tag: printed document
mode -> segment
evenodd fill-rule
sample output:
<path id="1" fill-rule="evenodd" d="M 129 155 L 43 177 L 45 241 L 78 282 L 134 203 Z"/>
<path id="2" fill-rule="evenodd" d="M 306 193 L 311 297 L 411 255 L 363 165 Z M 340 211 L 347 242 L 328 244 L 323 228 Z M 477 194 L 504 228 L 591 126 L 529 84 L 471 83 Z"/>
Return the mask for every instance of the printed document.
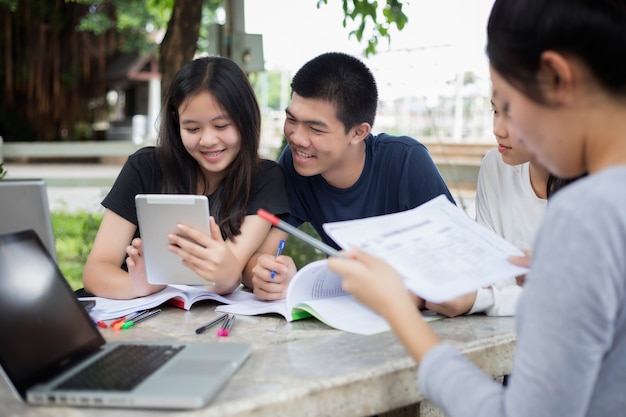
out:
<path id="1" fill-rule="evenodd" d="M 442 302 L 511 277 L 525 274 L 529 269 L 516 266 L 508 261 L 510 255 L 523 255 L 522 251 L 492 231 L 477 223 L 458 207 L 451 203 L 443 194 L 428 202 L 413 209 L 402 212 L 356 220 L 328 223 L 323 226 L 327 234 L 344 250 L 356 246 L 387 261 L 404 277 L 407 288 L 424 299 L 434 302 Z"/>

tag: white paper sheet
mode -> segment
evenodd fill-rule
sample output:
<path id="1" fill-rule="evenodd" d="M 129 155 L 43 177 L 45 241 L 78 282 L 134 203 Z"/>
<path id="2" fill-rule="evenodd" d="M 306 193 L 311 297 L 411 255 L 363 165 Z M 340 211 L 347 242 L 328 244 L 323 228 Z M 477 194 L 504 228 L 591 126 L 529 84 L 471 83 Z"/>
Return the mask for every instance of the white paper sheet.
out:
<path id="1" fill-rule="evenodd" d="M 367 252 L 385 259 L 405 278 L 408 289 L 425 299 L 435 302 L 442 302 L 510 277 L 524 274 L 529 270 L 510 264 L 508 256 L 523 254 L 520 250 L 496 234 L 473 220 L 442 195 L 422 205 L 407 211 L 362 219 L 324 224 L 324 231 L 344 249 L 356 246 Z"/>

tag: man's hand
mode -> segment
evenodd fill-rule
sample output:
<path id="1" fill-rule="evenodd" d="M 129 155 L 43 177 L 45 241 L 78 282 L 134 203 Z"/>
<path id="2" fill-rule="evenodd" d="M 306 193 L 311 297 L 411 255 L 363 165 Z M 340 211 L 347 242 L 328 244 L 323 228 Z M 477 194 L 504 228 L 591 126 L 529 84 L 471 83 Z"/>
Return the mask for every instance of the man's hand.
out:
<path id="1" fill-rule="evenodd" d="M 276 257 L 266 254 L 257 257 L 257 263 L 252 270 L 252 285 L 253 291 L 257 298 L 264 300 L 277 300 L 285 298 L 288 285 L 291 280 L 297 271 L 296 265 L 291 257 L 283 255 Z M 272 279 L 272 271 L 274 271 L 274 276 Z"/>

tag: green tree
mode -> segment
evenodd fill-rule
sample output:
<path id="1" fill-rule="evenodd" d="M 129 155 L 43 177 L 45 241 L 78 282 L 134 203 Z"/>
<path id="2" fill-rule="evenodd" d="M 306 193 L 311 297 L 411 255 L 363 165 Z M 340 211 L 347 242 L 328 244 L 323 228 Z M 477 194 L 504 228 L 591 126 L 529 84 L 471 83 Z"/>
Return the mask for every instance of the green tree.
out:
<path id="1" fill-rule="evenodd" d="M 389 29 L 393 24 L 401 31 L 408 22 L 408 18 L 402 10 L 403 6 L 403 2 L 398 0 L 386 0 L 384 6 L 380 7 L 377 1 L 361 0 L 342 0 L 342 5 L 344 13 L 343 26 L 347 28 L 349 19 L 353 21 L 357 24 L 357 28 L 350 32 L 349 36 L 355 36 L 361 43 L 368 32 L 370 33 L 365 50 L 365 55 L 369 56 L 376 53 L 380 38 L 385 38 L 389 43 L 391 40 Z M 319 9 L 322 4 L 328 4 L 328 0 L 318 0 L 317 6 Z"/>
<path id="2" fill-rule="evenodd" d="M 285 110 L 281 108 L 281 85 L 283 82 L 283 73 L 280 71 L 266 71 L 262 73 L 250 74 L 249 78 L 255 90 L 256 94 L 259 99 L 260 104 L 264 109 Z"/>
<path id="3" fill-rule="evenodd" d="M 199 29 L 202 18 L 200 11 L 202 7 L 202 0 L 174 0 L 174 7 L 172 15 L 167 27 L 167 33 L 161 45 L 160 69 L 162 76 L 162 89 L 165 91 L 174 75 L 183 64 L 192 59 L 197 50 L 190 47 L 198 44 Z M 398 30 L 402 30 L 408 21 L 408 17 L 402 12 L 403 2 L 398 0 L 386 0 L 384 6 L 380 7 L 377 1 L 361 0 L 342 0 L 342 6 L 345 17 L 342 24 L 347 27 L 349 18 L 357 24 L 357 28 L 350 32 L 349 36 L 355 36 L 360 43 L 369 30 L 370 32 L 365 51 L 366 56 L 376 53 L 380 38 L 390 39 L 389 28 L 395 24 Z M 224 9 L 228 12 L 230 0 L 223 0 Z M 329 0 L 318 0 L 317 5 L 318 9 L 323 4 L 327 4 Z"/>
<path id="4" fill-rule="evenodd" d="M 101 81 L 107 56 L 117 47 L 116 33 L 109 31 L 99 34 L 75 31 L 82 17 L 89 13 L 90 7 L 84 4 L 41 0 L 0 0 L 0 63 L 0 83 L 2 90 L 0 97 L 0 134 L 5 140 L 28 139 L 52 140 L 62 136 L 71 139 L 73 135 L 73 127 L 77 122 L 90 120 L 98 105 L 97 99 L 105 94 L 104 87 Z M 111 9 L 105 7 L 103 14 L 114 13 Z"/>
<path id="5" fill-rule="evenodd" d="M 182 65 L 192 59 L 200 44 L 206 50 L 206 27 L 215 20 L 215 11 L 222 7 L 227 13 L 235 0 L 68 0 L 60 1 L 38 0 L 0 0 L 0 70 L 0 135 L 9 140 L 36 138 L 40 140 L 75 139 L 85 130 L 80 128 L 92 123 L 106 111 L 104 72 L 108 60 L 118 51 L 137 50 L 159 54 L 163 92 L 174 75 Z M 345 15 L 344 28 L 352 21 L 357 27 L 348 33 L 360 42 L 366 40 L 365 54 L 375 54 L 380 39 L 390 40 L 389 28 L 394 24 L 400 31 L 408 21 L 402 10 L 403 2 L 398 0 L 386 0 L 384 4 L 366 0 L 342 0 L 341 5 Z M 155 40 L 164 30 L 165 34 L 157 50 Z M 317 7 L 330 4 L 329 0 L 317 0 Z"/>

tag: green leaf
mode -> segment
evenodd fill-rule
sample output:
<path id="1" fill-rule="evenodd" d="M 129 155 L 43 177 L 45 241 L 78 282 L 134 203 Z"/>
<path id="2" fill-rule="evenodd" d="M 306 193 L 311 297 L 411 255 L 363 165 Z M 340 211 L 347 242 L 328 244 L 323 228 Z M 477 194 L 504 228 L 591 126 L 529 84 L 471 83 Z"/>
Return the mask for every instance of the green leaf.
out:
<path id="1" fill-rule="evenodd" d="M 390 26 L 395 25 L 400 32 L 408 22 L 408 18 L 402 10 L 403 6 L 403 2 L 399 0 L 386 0 L 384 6 L 380 7 L 378 1 L 360 0 L 342 0 L 342 7 L 344 14 L 344 18 L 342 22 L 343 27 L 347 29 L 349 20 L 355 24 L 356 28 L 349 31 L 348 38 L 355 36 L 358 42 L 362 42 L 367 38 L 367 45 L 364 51 L 366 56 L 374 55 L 377 51 L 379 43 L 379 38 L 386 38 L 389 44 L 391 43 Z M 328 4 L 328 0 L 317 0 L 317 8 Z"/>

